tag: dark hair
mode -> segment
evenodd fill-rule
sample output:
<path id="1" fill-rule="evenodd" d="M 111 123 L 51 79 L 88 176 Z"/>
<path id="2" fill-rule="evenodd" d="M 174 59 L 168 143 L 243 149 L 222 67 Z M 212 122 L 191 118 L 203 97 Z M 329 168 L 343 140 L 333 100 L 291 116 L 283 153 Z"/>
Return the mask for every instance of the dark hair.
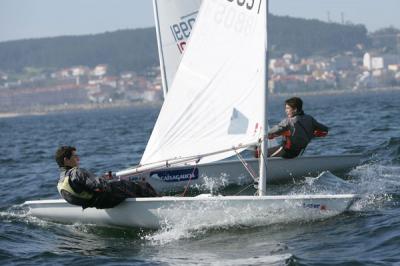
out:
<path id="1" fill-rule="evenodd" d="M 71 146 L 62 146 L 58 148 L 55 155 L 55 159 L 59 167 L 63 167 L 64 165 L 64 158 L 71 159 L 71 158 L 73 151 L 76 151 L 76 148 Z"/>
<path id="2" fill-rule="evenodd" d="M 285 102 L 285 104 L 289 105 L 291 108 L 296 109 L 297 109 L 298 112 L 302 111 L 303 101 L 298 97 L 294 97 L 287 99 Z"/>

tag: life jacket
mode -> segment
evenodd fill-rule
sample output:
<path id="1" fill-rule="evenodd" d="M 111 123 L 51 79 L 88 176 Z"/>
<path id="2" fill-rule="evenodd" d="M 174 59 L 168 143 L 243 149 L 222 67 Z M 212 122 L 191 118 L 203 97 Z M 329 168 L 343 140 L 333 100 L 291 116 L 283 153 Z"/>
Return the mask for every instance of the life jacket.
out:
<path id="1" fill-rule="evenodd" d="M 281 134 L 283 136 L 284 140 L 284 145 L 283 147 L 288 150 L 290 150 L 292 147 L 292 141 L 290 137 L 291 137 L 291 131 L 289 130 L 285 131 Z M 313 136 L 316 137 L 326 137 L 328 134 L 328 132 L 319 130 L 316 130 L 313 132 Z"/>
<path id="2" fill-rule="evenodd" d="M 63 192 L 64 191 L 71 195 L 72 196 L 83 200 L 87 200 L 92 199 L 93 195 L 94 194 L 85 191 L 79 192 L 81 193 L 76 193 L 72 188 L 69 183 L 69 178 L 68 171 L 67 171 L 62 179 L 61 177 L 57 185 L 57 188 L 61 196 L 63 197 L 65 196 Z"/>
<path id="3" fill-rule="evenodd" d="M 287 150 L 290 150 L 292 147 L 292 142 L 290 136 L 291 138 L 291 132 L 292 131 L 288 130 L 281 133 L 281 134 L 284 140 L 283 143 L 284 143 L 283 148 Z"/>

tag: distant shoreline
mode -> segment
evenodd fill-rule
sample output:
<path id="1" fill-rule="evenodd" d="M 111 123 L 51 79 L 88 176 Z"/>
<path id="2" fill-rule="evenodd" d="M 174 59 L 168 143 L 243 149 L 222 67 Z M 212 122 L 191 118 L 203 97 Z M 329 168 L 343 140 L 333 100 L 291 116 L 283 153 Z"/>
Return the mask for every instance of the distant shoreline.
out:
<path id="1" fill-rule="evenodd" d="M 160 107 L 162 103 L 160 102 L 119 102 L 117 103 L 95 104 L 73 104 L 63 105 L 45 106 L 40 108 L 36 108 L 28 110 L 8 112 L 0 112 L 0 118 L 9 118 L 23 116 L 28 116 L 45 115 L 55 113 L 69 112 L 83 110 L 91 110 L 112 109 L 116 108 L 137 107 Z M 287 97 L 295 95 L 300 96 L 313 96 L 334 95 L 347 94 L 375 92 L 400 91 L 400 87 L 390 87 L 386 88 L 377 88 L 354 90 L 329 90 L 321 91 L 290 93 L 279 93 L 269 95 L 272 97 Z"/>
<path id="2" fill-rule="evenodd" d="M 315 96 L 330 95 L 351 94 L 361 93 L 374 92 L 379 92 L 396 91 L 400 91 L 400 87 L 388 87 L 384 88 L 373 88 L 367 89 L 347 90 L 328 90 L 320 91 L 304 92 L 300 92 L 294 93 L 296 92 L 288 93 L 282 93 L 270 94 L 273 98 L 273 96 L 282 97 L 286 97 L 295 95 L 300 96 Z"/>
<path id="3" fill-rule="evenodd" d="M 23 116 L 37 116 L 50 114 L 57 113 L 70 112 L 82 110 L 85 111 L 94 110 L 111 109 L 133 107 L 154 107 L 161 106 L 161 103 L 157 102 L 152 103 L 148 102 L 119 102 L 117 103 L 95 104 L 94 103 L 82 104 L 55 105 L 44 106 L 40 108 L 35 108 L 28 110 L 9 112 L 0 112 L 0 118 L 7 118 Z"/>

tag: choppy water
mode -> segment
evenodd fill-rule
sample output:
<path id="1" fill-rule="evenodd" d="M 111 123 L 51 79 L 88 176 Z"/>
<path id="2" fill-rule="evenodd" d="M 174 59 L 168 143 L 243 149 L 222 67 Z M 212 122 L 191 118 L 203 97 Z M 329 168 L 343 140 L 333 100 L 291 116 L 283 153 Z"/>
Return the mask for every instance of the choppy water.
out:
<path id="1" fill-rule="evenodd" d="M 155 265 L 395 265 L 400 263 L 400 121 L 398 113 L 400 109 L 400 91 L 384 91 L 303 97 L 306 111 L 331 127 L 330 137 L 312 142 L 306 153 L 311 154 L 364 153 L 366 159 L 361 165 L 342 176 L 345 181 L 329 173 L 325 173 L 318 177 L 309 177 L 303 182 L 281 186 L 269 186 L 270 193 L 329 193 L 353 191 L 367 195 L 352 211 L 327 220 L 298 223 L 287 222 L 263 226 L 199 228 L 194 224 L 159 230 L 112 229 L 80 224 L 66 225 L 43 221 L 26 216 L 25 211 L 19 205 L 27 200 L 43 198 L 58 198 L 56 187 L 58 171 L 53 158 L 56 148 L 64 143 L 78 147 L 82 166 L 97 173 L 124 168 L 138 162 L 146 144 L 158 112 L 158 108 L 134 108 L 73 112 L 40 116 L 30 116 L 0 119 L 0 265 L 48 264 Z M 275 96 L 271 98 L 270 114 L 272 123 L 278 122 L 284 115 L 283 108 L 284 98 Z"/>

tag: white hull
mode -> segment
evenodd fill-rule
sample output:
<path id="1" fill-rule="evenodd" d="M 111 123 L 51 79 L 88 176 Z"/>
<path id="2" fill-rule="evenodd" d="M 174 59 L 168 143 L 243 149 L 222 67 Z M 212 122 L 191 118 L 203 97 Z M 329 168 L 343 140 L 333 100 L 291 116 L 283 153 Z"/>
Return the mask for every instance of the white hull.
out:
<path id="1" fill-rule="evenodd" d="M 194 186 L 204 190 L 208 190 L 214 186 L 234 184 L 242 185 L 252 182 L 252 178 L 241 162 L 237 160 L 226 160 L 206 164 L 198 165 L 196 170 L 193 166 L 171 167 L 155 170 L 142 175 L 130 177 L 133 179 L 140 179 L 144 177 L 157 191 L 162 192 L 181 191 L 187 186 L 190 178 L 190 186 Z M 361 154 L 352 154 L 350 155 L 304 156 L 292 159 L 272 158 L 268 158 L 267 179 L 267 183 L 283 183 L 292 181 L 306 176 L 315 175 L 325 171 L 336 173 L 351 169 L 359 164 L 362 158 Z M 258 159 L 254 158 L 245 160 L 257 174 L 259 167 Z"/>
<path id="2" fill-rule="evenodd" d="M 75 223 L 94 224 L 104 226 L 115 226 L 149 228 L 161 228 L 179 226 L 187 226 L 195 228 L 246 225 L 267 225 L 273 223 L 314 220 L 327 218 L 341 213 L 349 209 L 358 196 L 351 194 L 343 195 L 304 195 L 282 196 L 216 196 L 202 195 L 190 198 L 178 197 L 144 198 L 128 199 L 117 207 L 110 209 L 101 210 L 90 208 L 84 210 L 80 207 L 71 205 L 62 200 L 27 201 L 24 205 L 29 207 L 29 214 L 42 219 L 65 223 Z"/>

